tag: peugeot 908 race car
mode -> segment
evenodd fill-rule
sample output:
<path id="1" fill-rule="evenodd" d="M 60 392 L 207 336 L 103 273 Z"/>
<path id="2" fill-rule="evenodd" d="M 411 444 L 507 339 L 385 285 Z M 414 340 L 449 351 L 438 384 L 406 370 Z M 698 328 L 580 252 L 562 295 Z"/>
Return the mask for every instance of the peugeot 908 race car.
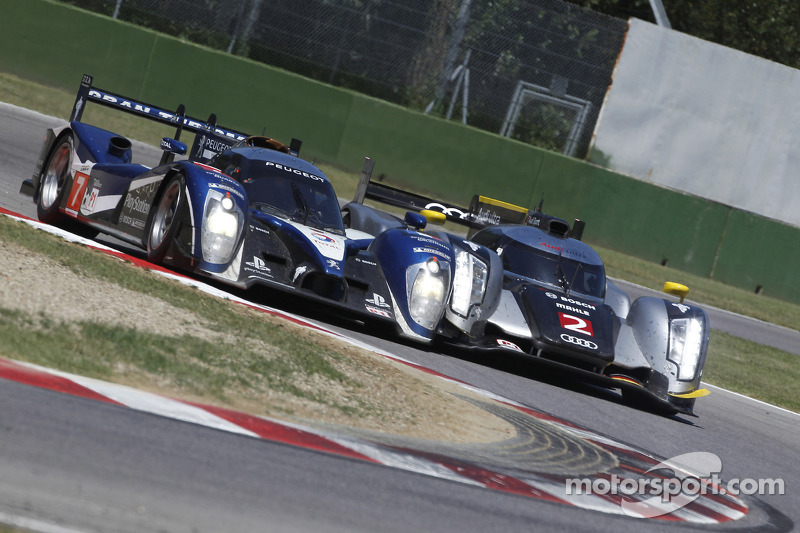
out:
<path id="1" fill-rule="evenodd" d="M 214 116 L 204 121 L 185 116 L 181 105 L 176 114 L 93 87 L 91 76 L 84 76 L 68 126 L 49 130 L 34 175 L 23 183 L 22 192 L 33 195 L 40 221 L 85 233 L 103 232 L 145 250 L 148 259 L 243 288 L 264 285 L 326 302 L 369 318 L 390 323 L 405 337 L 430 343 L 450 315 L 455 320 L 449 327 L 469 329 L 499 301 L 501 274 L 499 258 L 489 250 L 460 238 L 434 237 L 421 231 L 427 224 L 425 217 L 410 211 L 403 220 L 374 234 L 345 229 L 333 186 L 319 168 L 299 158 L 300 142 L 293 140 L 289 147 L 275 140 L 218 127 Z M 122 136 L 80 121 L 86 103 L 96 103 L 177 127 L 174 138 L 163 138 L 161 163 L 152 168 L 132 162 L 131 142 Z M 179 136 L 185 131 L 196 135 L 187 159 L 175 160 L 188 151 Z M 488 265 L 494 261 L 496 276 L 491 279 Z M 473 306 L 477 289 L 481 301 Z"/>
<path id="2" fill-rule="evenodd" d="M 552 364 L 566 367 L 608 387 L 621 389 L 627 401 L 671 413 L 692 413 L 695 399 L 709 393 L 700 387 L 709 339 L 709 322 L 705 310 L 683 302 L 689 288 L 676 283 L 665 283 L 665 292 L 677 296 L 676 300 L 642 296 L 631 302 L 627 295 L 607 278 L 602 260 L 590 246 L 580 240 L 585 225 L 579 220 L 571 227 L 566 221 L 544 214 L 540 206 L 534 211 L 483 197 L 475 197 L 469 208 L 462 208 L 389 187 L 381 183 L 369 181 L 360 188 L 365 192 L 352 204 L 345 206 L 347 223 L 364 228 L 386 216 L 360 203 L 366 198 L 404 208 L 441 210 L 449 220 L 468 225 L 471 242 L 491 250 L 500 257 L 503 281 L 498 304 L 478 312 L 490 311 L 472 330 L 465 328 L 445 330 L 442 336 L 460 348 L 474 350 L 491 357 L 502 356 L 502 351 L 509 350 Z"/>

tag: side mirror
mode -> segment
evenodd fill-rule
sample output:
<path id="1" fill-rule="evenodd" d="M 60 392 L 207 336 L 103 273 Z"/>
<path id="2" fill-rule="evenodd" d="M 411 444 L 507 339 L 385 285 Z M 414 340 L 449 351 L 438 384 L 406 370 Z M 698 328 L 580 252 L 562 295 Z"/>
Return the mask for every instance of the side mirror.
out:
<path id="1" fill-rule="evenodd" d="M 446 220 L 446 215 L 443 213 L 438 211 L 430 210 L 425 209 L 420 211 L 420 214 L 425 217 L 429 224 L 443 225 Z"/>
<path id="2" fill-rule="evenodd" d="M 164 137 L 161 141 L 161 149 L 166 152 L 178 155 L 184 155 L 187 150 L 187 146 L 183 143 L 172 138 Z"/>
<path id="3" fill-rule="evenodd" d="M 408 211 L 404 217 L 404 221 L 406 225 L 415 229 L 419 231 L 423 230 L 427 225 L 427 219 L 422 214 L 411 211 Z"/>
<path id="4" fill-rule="evenodd" d="M 663 289 L 663 292 L 680 298 L 680 302 L 683 303 L 685 298 L 689 292 L 689 288 L 686 286 L 678 283 L 672 282 L 666 282 Z"/>

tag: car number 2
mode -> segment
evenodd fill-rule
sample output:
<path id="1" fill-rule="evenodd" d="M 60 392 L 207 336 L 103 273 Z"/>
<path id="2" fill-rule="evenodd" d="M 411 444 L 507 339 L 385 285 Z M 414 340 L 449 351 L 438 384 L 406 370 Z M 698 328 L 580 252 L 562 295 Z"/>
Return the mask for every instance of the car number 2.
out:
<path id="1" fill-rule="evenodd" d="M 565 314 L 559 311 L 560 324 L 562 328 L 589 336 L 593 336 L 593 328 L 591 322 L 585 319 L 571 315 Z"/>

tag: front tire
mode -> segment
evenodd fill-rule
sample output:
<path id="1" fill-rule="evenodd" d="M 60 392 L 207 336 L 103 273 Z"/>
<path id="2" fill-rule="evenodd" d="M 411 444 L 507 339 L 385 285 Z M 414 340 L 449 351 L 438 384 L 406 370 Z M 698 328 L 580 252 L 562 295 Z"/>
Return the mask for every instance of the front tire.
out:
<path id="1" fill-rule="evenodd" d="M 63 199 L 70 173 L 73 153 L 73 142 L 71 133 L 67 133 L 58 138 L 48 154 L 45 166 L 40 178 L 39 191 L 37 201 L 37 216 L 40 221 L 54 226 L 64 221 L 65 217 L 58 209 Z"/>
<path id="2" fill-rule="evenodd" d="M 154 263 L 159 263 L 163 261 L 179 229 L 180 223 L 187 204 L 184 179 L 181 174 L 172 177 L 164 188 L 156 204 L 146 235 L 146 246 L 148 260 Z"/>

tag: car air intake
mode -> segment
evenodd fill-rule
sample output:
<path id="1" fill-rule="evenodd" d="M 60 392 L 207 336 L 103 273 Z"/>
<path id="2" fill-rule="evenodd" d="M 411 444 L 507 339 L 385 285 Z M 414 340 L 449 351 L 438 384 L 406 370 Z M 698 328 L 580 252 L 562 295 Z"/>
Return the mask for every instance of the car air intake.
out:
<path id="1" fill-rule="evenodd" d="M 109 139 L 108 153 L 116 157 L 123 159 L 129 159 L 125 156 L 129 155 L 132 146 L 129 139 L 119 136 L 114 136 Z"/>
<path id="2" fill-rule="evenodd" d="M 549 220 L 548 229 L 550 233 L 563 237 L 565 237 L 569 234 L 570 227 L 568 223 L 560 219 L 553 218 Z"/>

